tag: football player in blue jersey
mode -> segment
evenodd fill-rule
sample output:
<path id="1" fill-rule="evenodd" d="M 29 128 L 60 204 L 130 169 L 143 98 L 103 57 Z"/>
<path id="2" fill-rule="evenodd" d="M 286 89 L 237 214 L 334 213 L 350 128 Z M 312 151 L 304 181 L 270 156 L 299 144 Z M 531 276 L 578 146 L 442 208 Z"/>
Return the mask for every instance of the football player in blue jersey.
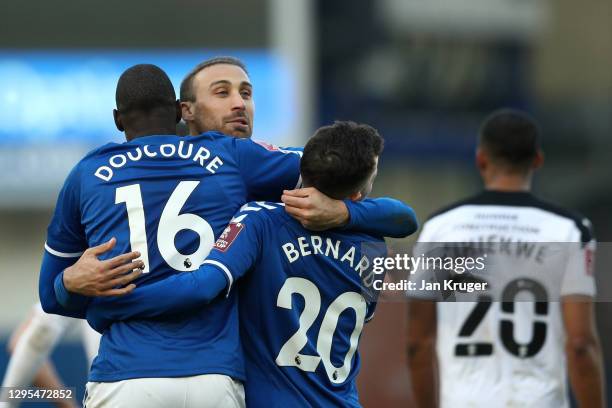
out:
<path id="1" fill-rule="evenodd" d="M 180 87 L 180 100 L 183 119 L 187 125 L 190 135 L 195 136 L 210 130 L 216 130 L 228 135 L 241 138 L 247 138 L 252 137 L 255 108 L 253 96 L 253 89 L 246 66 L 240 59 L 227 56 L 212 58 L 202 62 L 192 69 L 184 78 Z"/>
<path id="2" fill-rule="evenodd" d="M 228 135 L 243 138 L 251 137 L 253 132 L 255 112 L 253 94 L 253 84 L 251 84 L 247 68 L 243 62 L 231 56 L 222 56 L 206 60 L 194 67 L 181 82 L 180 93 L 182 116 L 188 128 L 189 134 L 194 136 L 212 130 L 216 130 Z M 334 225 L 341 225 L 347 221 L 346 212 L 341 200 L 332 200 L 314 188 L 304 188 L 284 192 L 282 199 L 286 206 L 286 210 L 309 228 L 317 230 L 329 227 L 329 221 L 336 213 L 340 218 L 333 221 Z M 267 145 L 269 149 L 275 147 Z"/>
<path id="3" fill-rule="evenodd" d="M 96 302 L 89 308 L 88 319 L 100 331 L 125 319 L 158 318 L 196 309 L 222 295 L 229 296 L 239 290 L 239 312 L 241 339 L 245 350 L 247 379 L 245 384 L 247 405 L 254 407 L 307 407 L 336 406 L 359 407 L 359 401 L 355 382 L 360 366 L 358 344 L 364 323 L 373 316 L 377 295 L 373 287 L 374 280 L 383 277 L 374 275 L 370 267 L 372 258 L 386 255 L 384 240 L 379 236 L 335 230 L 320 232 L 309 231 L 284 211 L 282 204 L 258 202 L 244 205 L 217 241 L 213 249 L 198 271 L 187 274 L 178 274 L 134 291 L 123 297 Z M 374 128 L 349 122 L 338 122 L 333 125 L 320 128 L 306 145 L 301 163 L 301 175 L 305 185 L 314 187 L 331 197 L 356 201 L 365 197 L 371 190 L 383 141 Z"/>
<path id="4" fill-rule="evenodd" d="M 144 271 L 138 282 L 143 287 L 180 272 L 197 270 L 231 216 L 242 204 L 250 200 L 278 200 L 284 190 L 293 188 L 299 181 L 299 155 L 279 150 L 268 149 L 247 139 L 232 138 L 217 132 L 208 132 L 196 137 L 180 138 L 173 133 L 181 112 L 171 84 L 164 72 L 150 64 L 129 68 L 121 77 L 117 87 L 116 125 L 126 134 L 127 142 L 122 144 L 110 143 L 92 151 L 74 167 L 62 189 L 48 233 L 40 280 L 41 303 L 47 312 L 84 317 L 87 307 L 101 300 L 75 295 L 65 289 L 91 295 L 91 286 L 71 287 L 65 279 L 75 260 L 102 258 L 94 267 L 95 276 L 111 277 L 100 290 L 106 295 L 124 294 L 133 289 L 133 285 L 123 286 Z M 244 405 L 241 383 L 245 376 L 235 310 L 235 293 L 231 292 L 228 299 L 217 298 L 205 308 L 184 311 L 165 318 L 117 323 L 104 332 L 98 356 L 91 367 L 88 406 L 172 406 L 187 400 L 186 406 L 240 406 Z M 413 212 L 401 202 L 378 201 L 381 211 L 369 216 L 363 212 L 370 207 L 347 204 L 351 215 L 350 223 L 358 228 L 404 234 L 413 228 Z"/>

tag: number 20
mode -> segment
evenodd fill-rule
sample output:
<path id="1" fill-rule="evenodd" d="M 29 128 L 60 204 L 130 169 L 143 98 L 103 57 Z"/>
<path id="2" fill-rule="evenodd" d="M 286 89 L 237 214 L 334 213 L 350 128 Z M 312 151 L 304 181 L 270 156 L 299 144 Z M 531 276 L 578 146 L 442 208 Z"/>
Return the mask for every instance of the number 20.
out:
<path id="1" fill-rule="evenodd" d="M 518 343 L 514 337 L 514 323 L 508 319 L 501 319 L 500 324 L 500 338 L 505 349 L 510 353 L 519 358 L 527 358 L 536 355 L 544 346 L 547 334 L 547 325 L 545 321 L 537 321 L 533 322 L 532 339 L 527 343 Z M 534 304 L 534 311 L 536 316 L 546 316 L 548 312 L 548 296 L 544 287 L 536 281 L 526 278 L 512 280 L 503 290 L 501 308 L 504 313 L 514 314 L 514 303 L 507 299 L 514 299 L 521 290 L 532 293 L 537 301 Z M 483 297 L 475 306 L 463 324 L 458 335 L 462 338 L 471 337 L 484 318 L 492 304 L 490 297 Z M 460 357 L 489 356 L 493 354 L 493 343 L 475 342 L 477 343 L 460 343 L 455 346 L 455 356 Z"/>
<path id="2" fill-rule="evenodd" d="M 318 337 L 316 348 L 318 355 L 314 356 L 299 353 L 308 342 L 307 333 L 319 314 L 321 306 L 321 296 L 317 286 L 307 279 L 292 277 L 286 280 L 278 295 L 276 306 L 292 310 L 292 296 L 295 292 L 304 298 L 305 306 L 299 318 L 299 328 L 283 345 L 276 359 L 277 366 L 292 366 L 308 372 L 314 372 L 322 359 L 329 380 L 334 383 L 341 383 L 345 381 L 350 373 L 352 359 L 356 350 L 359 337 L 363 328 L 366 312 L 366 303 L 362 296 L 355 292 L 346 292 L 337 297 L 330 305 L 323 318 Z M 340 314 L 349 307 L 356 312 L 356 325 L 350 336 L 350 346 L 341 367 L 335 367 L 331 361 L 332 339 L 337 326 Z"/>

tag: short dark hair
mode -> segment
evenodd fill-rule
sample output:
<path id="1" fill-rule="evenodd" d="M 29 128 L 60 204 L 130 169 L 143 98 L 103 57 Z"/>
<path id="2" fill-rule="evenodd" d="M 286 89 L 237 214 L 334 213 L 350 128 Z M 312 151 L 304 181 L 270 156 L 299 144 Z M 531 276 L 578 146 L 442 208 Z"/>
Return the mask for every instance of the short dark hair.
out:
<path id="1" fill-rule="evenodd" d="M 203 61 L 191 70 L 183 80 L 180 87 L 180 99 L 183 103 L 187 101 L 194 102 L 196 98 L 193 86 L 193 79 L 199 72 L 206 68 L 214 65 L 225 64 L 239 66 L 248 76 L 248 72 L 245 64 L 240 59 L 229 56 L 219 56 Z"/>
<path id="2" fill-rule="evenodd" d="M 122 113 L 137 111 L 149 112 L 155 109 L 162 108 L 170 110 L 174 108 L 176 103 L 176 96 L 174 88 L 167 74 L 160 67 L 150 64 L 139 64 L 129 68 L 123 72 L 119 79 L 116 90 L 116 105 L 118 110 Z"/>
<path id="3" fill-rule="evenodd" d="M 376 166 L 376 158 L 382 151 L 384 142 L 377 130 L 368 125 L 345 121 L 337 121 L 332 125 L 319 128 L 305 146 L 300 166 L 302 178 L 305 185 L 314 187 L 325 194 L 336 199 L 346 198 L 364 187 Z"/>
<path id="4" fill-rule="evenodd" d="M 540 148 L 540 132 L 537 124 L 528 114 L 514 109 L 503 109 L 494 112 L 485 120 L 480 131 L 479 144 L 490 156 L 492 160 L 513 170 L 523 172 L 529 169 Z"/>

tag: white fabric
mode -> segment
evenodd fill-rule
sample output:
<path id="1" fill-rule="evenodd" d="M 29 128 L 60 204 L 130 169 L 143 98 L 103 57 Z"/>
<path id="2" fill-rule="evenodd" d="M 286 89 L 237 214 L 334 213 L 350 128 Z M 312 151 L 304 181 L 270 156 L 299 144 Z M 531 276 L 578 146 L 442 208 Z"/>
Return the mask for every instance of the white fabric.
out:
<path id="1" fill-rule="evenodd" d="M 559 300 L 563 295 L 576 294 L 595 296 L 595 282 L 585 260 L 590 257 L 585 251 L 594 251 L 595 243 L 584 245 L 580 242 L 581 234 L 574 220 L 540 208 L 515 206 L 481 205 L 470 204 L 457 207 L 434 217 L 424 225 L 418 242 L 425 243 L 448 242 L 498 242 L 503 237 L 513 242 L 536 243 L 533 251 L 540 251 L 539 245 L 546 246 L 538 262 L 537 256 L 526 257 L 497 253 L 493 255 L 496 265 L 508 271 L 508 275 L 497 276 L 490 284 L 497 295 L 512 281 L 523 278 L 535 280 L 547 290 L 548 310 L 545 315 L 535 313 L 535 302 L 518 300 L 532 300 L 521 291 L 517 295 L 513 312 L 503 311 L 501 302 L 493 302 L 470 336 L 458 336 L 469 316 L 473 315 L 476 302 L 437 302 L 437 350 L 440 378 L 440 407 L 515 407 L 560 408 L 569 406 L 567 385 L 566 362 L 564 349 L 565 335 Z M 533 356 L 522 358 L 510 352 L 501 335 L 501 321 L 511 322 L 513 326 L 512 338 L 519 344 L 528 344 L 534 337 L 536 321 L 546 324 L 546 335 L 542 348 Z M 475 345 L 479 343 L 493 346 L 491 355 L 457 356 L 457 344 Z"/>
<path id="2" fill-rule="evenodd" d="M 166 378 L 141 378 L 102 383 L 94 382 L 87 383 L 87 393 L 84 406 L 88 408 L 103 408 L 107 407 L 120 408 L 245 408 L 244 388 L 240 382 L 236 381 L 225 375 L 208 374 L 190 377 Z"/>
<path id="3" fill-rule="evenodd" d="M 89 327 L 86 321 L 63 316 L 45 313 L 38 302 L 33 308 L 31 319 L 20 336 L 11 357 L 1 387 L 29 387 L 32 383 L 35 376 L 44 362 L 49 356 L 63 335 L 68 331 L 78 326 L 81 330 L 84 349 L 87 357 L 87 367 L 89 368 L 97 353 L 101 335 Z M 17 406 L 6 403 L 0 403 L 1 408 Z"/>
<path id="4" fill-rule="evenodd" d="M 77 320 L 56 315 L 46 314 L 39 303 L 34 306 L 32 316 L 30 321 L 25 328 L 17 342 L 8 364 L 2 384 L 2 387 L 29 387 L 38 371 L 63 334 L 70 326 L 70 325 Z M 6 407 L 18 406 L 7 403 L 1 406 Z"/>
<path id="5" fill-rule="evenodd" d="M 55 250 L 52 248 L 45 242 L 44 247 L 46 251 L 53 255 L 64 258 L 76 258 L 80 257 L 83 253 L 84 252 L 72 253 L 66 253 Z"/>

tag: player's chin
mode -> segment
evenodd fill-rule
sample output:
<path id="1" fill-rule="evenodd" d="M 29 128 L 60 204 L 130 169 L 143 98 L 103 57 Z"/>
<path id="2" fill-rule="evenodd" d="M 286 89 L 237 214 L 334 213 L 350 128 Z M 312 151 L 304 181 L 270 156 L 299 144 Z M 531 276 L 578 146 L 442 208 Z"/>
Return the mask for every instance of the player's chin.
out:
<path id="1" fill-rule="evenodd" d="M 251 137 L 252 131 L 251 132 L 251 127 L 247 125 L 237 124 L 232 124 L 226 128 L 226 134 L 239 138 L 247 138 Z"/>

